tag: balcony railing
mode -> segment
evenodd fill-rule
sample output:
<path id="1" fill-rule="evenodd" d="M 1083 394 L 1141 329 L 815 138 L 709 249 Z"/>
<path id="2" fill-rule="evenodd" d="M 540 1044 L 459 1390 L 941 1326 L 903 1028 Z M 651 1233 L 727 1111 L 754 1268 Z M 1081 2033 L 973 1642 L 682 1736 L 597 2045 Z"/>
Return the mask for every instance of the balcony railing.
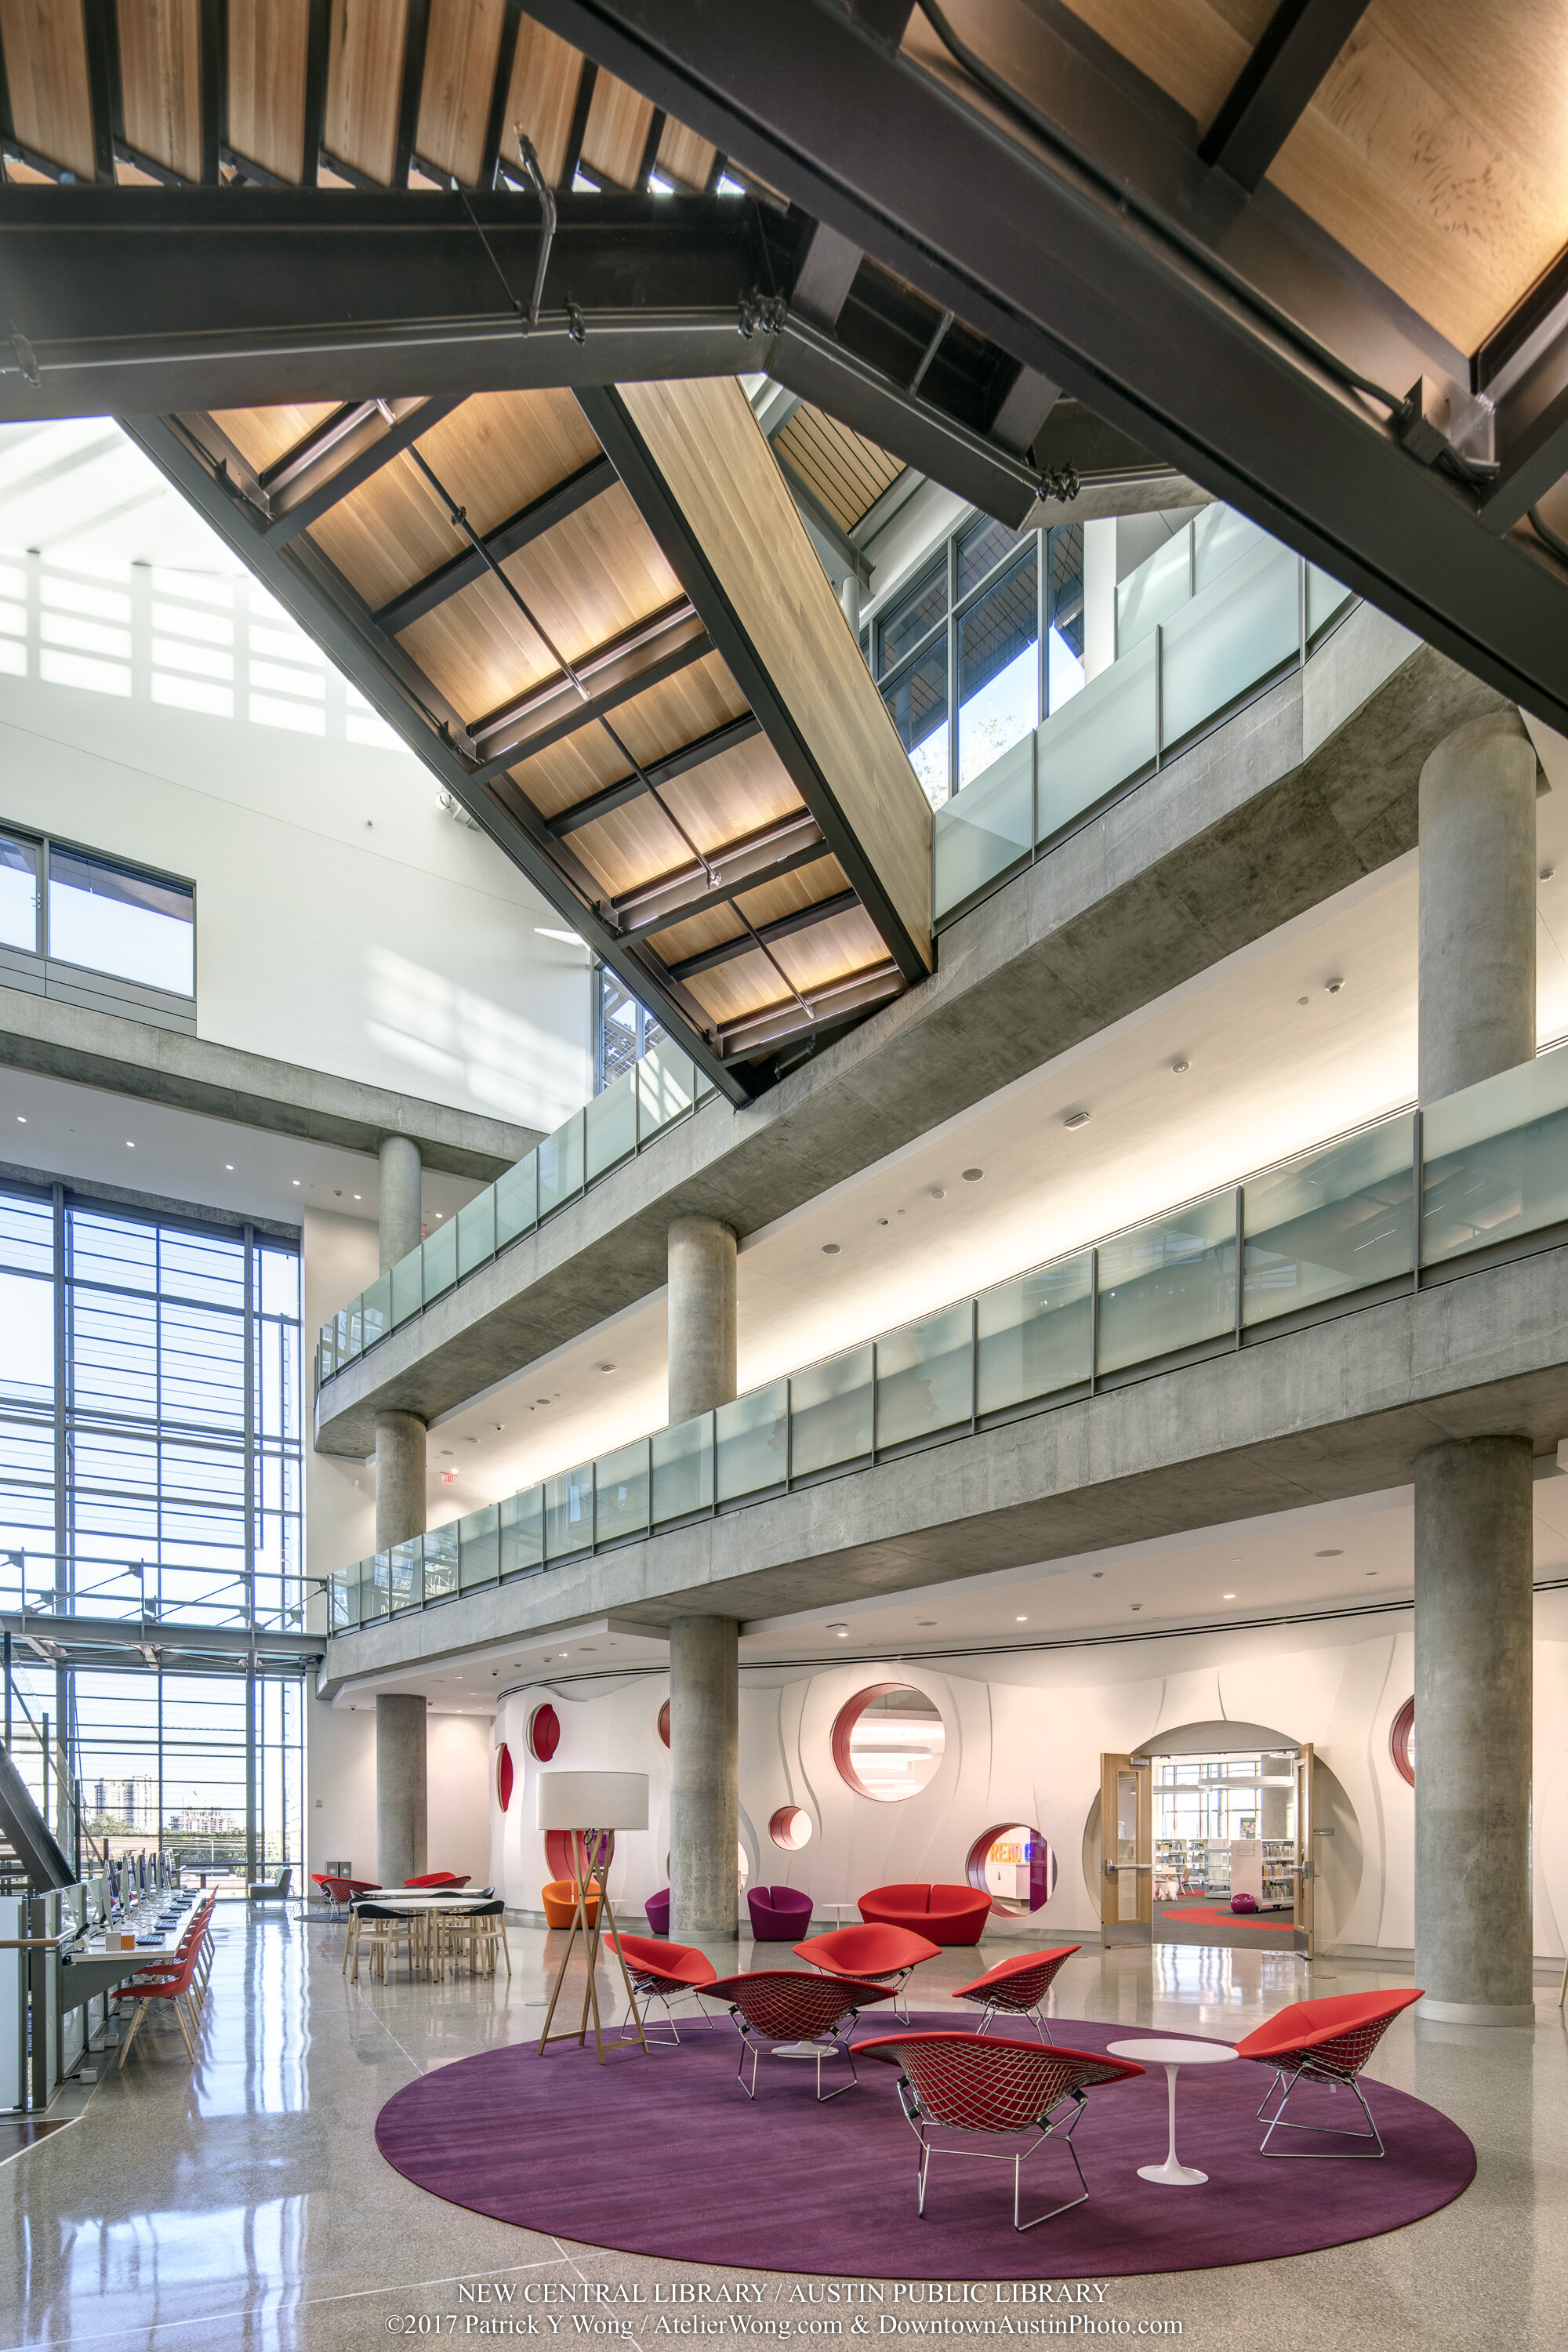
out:
<path id="1" fill-rule="evenodd" d="M 1295 1325 L 1369 1306 L 1522 1248 L 1545 1248 L 1568 1235 L 1568 1047 L 1414 1112 L 1407 1111 L 1112 1236 L 751 1392 L 680 1425 L 658 1432 L 332 1575 L 330 1629 L 336 1633 L 486 1586 L 542 1573 L 700 1517 L 729 1511 L 1274 1336 Z"/>
<path id="2" fill-rule="evenodd" d="M 939 928 L 990 894 L 1115 795 L 1142 782 L 1175 752 L 1306 658 L 1324 632 L 1352 601 L 1350 592 L 1223 505 L 1211 506 L 1118 586 L 1117 659 L 934 814 L 932 845 L 932 919 Z"/>
<path id="3" fill-rule="evenodd" d="M 318 1383 L 324 1383 L 551 1217 L 695 1110 L 715 1089 L 688 1055 L 666 1039 L 538 1146 L 321 1327 L 318 1349 Z"/>

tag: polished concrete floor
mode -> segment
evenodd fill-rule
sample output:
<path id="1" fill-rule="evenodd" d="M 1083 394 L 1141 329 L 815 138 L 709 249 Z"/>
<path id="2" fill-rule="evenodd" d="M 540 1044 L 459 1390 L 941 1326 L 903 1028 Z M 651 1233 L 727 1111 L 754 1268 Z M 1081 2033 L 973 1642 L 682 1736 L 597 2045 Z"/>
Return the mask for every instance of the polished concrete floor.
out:
<path id="1" fill-rule="evenodd" d="M 641 2284 L 641 2313 L 605 2305 L 608 2334 L 631 2322 L 639 2352 L 681 2352 L 680 2340 L 658 2332 L 674 2288 L 712 2286 L 709 2316 L 734 2311 L 716 2292 L 741 2275 L 614 2253 L 512 2230 L 439 2202 L 387 2168 L 372 2138 L 377 2109 L 417 2073 L 539 2031 L 549 1960 L 560 1939 L 514 1927 L 511 1979 L 347 1984 L 341 1971 L 342 1930 L 293 1915 L 256 1920 L 226 1905 L 198 2065 L 194 2074 L 171 2021 L 142 2034 L 152 2048 L 91 2092 L 78 2120 L 0 2163 L 0 2352 L 24 2345 L 179 2347 L 366 2347 L 406 2336 L 489 2342 L 496 2322 L 532 2310 L 539 2352 L 551 2338 L 547 2306 L 524 2286 Z M 1113 2281 L 1079 2317 L 1136 2335 L 1178 2322 L 1184 2342 L 1247 2352 L 1436 2352 L 1500 2344 L 1542 2352 L 1568 2343 L 1568 2048 L 1553 1988 L 1539 1987 L 1535 2032 L 1426 2029 L 1402 2018 L 1383 2042 L 1371 2071 L 1443 2107 L 1472 2135 L 1480 2154 L 1479 2179 L 1458 2202 L 1411 2229 L 1317 2255 L 1232 2270 Z M 1164 1945 L 1152 1951 L 1085 1949 L 1058 1978 L 1058 2012 L 1232 2039 L 1308 1988 L 1288 1956 Z M 813 2321 L 877 2338 L 893 2299 L 868 2315 L 843 2302 L 795 2299 L 814 2282 L 753 2273 L 752 2320 L 789 2325 L 795 2352 Z M 917 2002 L 929 2010 L 973 1969 L 975 1954 L 953 1951 L 922 1969 Z M 1311 1987 L 1326 1994 L 1401 1980 L 1341 1961 Z M 905 2301 L 896 2309 L 918 2326 L 943 2315 Z M 581 2335 L 582 2307 L 559 2315 L 563 2338 Z M 997 2305 L 973 2300 L 947 2315 L 982 2319 Z M 1041 2279 L 1051 2278 L 1047 2230 L 1038 2239 Z M 1313 2167 L 1293 2176 L 1310 2197 Z"/>

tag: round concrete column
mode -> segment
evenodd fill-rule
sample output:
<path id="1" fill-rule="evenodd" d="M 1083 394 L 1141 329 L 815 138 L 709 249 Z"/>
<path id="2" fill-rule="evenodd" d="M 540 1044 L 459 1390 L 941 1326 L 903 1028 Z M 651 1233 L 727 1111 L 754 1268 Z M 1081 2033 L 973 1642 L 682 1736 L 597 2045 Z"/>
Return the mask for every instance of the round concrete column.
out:
<path id="1" fill-rule="evenodd" d="M 1427 759 L 1419 780 L 1419 1094 L 1425 1104 L 1532 1058 L 1535 1049 L 1536 960 L 1535 752 L 1521 721 L 1511 712 L 1476 719 L 1454 730 Z"/>
<path id="2" fill-rule="evenodd" d="M 405 1412 L 387 1411 L 375 1415 L 375 1545 L 378 1552 L 425 1532 L 426 1524 L 426 1426 L 418 1416 Z"/>
<path id="3" fill-rule="evenodd" d="M 422 1229 L 422 1162 L 418 1144 L 405 1135 L 395 1134 L 383 1138 L 379 1149 L 380 1175 L 379 1213 L 380 1269 L 384 1271 L 408 1255 L 420 1244 Z"/>
<path id="4" fill-rule="evenodd" d="M 704 1615 L 677 1617 L 670 1625 L 670 1935 L 675 1940 L 701 1945 L 734 1942 L 738 1933 L 738 1623 L 730 1618 Z"/>
<path id="5" fill-rule="evenodd" d="M 1450 2023 L 1511 2026 L 1534 2024 L 1530 1849 L 1532 1691 L 1532 1447 L 1527 1436 L 1498 1436 L 1441 1444 L 1418 1454 L 1415 1465 L 1415 1978 L 1426 1991 L 1417 2014 Z"/>
<path id="6" fill-rule="evenodd" d="M 731 1229 L 716 1219 L 690 1214 L 674 1220 L 668 1232 L 668 1421 L 671 1427 L 732 1399 L 737 1393 L 737 1240 Z"/>
<path id="7" fill-rule="evenodd" d="M 383 1694 L 376 1698 L 376 1774 L 377 1876 L 384 1885 L 399 1886 L 411 1877 L 423 1874 L 427 1868 L 426 1700 L 421 1696 Z"/>

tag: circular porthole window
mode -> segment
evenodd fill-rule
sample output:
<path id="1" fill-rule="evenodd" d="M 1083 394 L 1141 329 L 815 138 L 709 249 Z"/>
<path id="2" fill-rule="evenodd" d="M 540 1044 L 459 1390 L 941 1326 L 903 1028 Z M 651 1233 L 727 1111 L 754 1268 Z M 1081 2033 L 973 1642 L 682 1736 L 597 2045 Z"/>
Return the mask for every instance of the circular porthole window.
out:
<path id="1" fill-rule="evenodd" d="M 1051 1897 L 1057 1882 L 1057 1863 L 1052 1848 L 1037 1829 L 1030 1825 L 1016 1824 L 992 1827 L 975 1840 L 969 1852 L 965 1874 L 970 1885 L 991 1895 L 994 1912 L 1005 1916 L 1021 1916 L 1041 1908 Z"/>
<path id="2" fill-rule="evenodd" d="M 552 1706 L 546 1703 L 535 1707 L 530 1717 L 527 1736 L 530 1751 L 536 1760 L 546 1763 L 552 1759 L 558 1748 L 561 1734 L 559 1718 Z"/>
<path id="3" fill-rule="evenodd" d="M 775 1811 L 769 1822 L 770 1838 L 775 1846 L 787 1853 L 797 1853 L 805 1847 L 813 1835 L 813 1824 L 809 1814 L 798 1806 L 784 1806 Z"/>
<path id="4" fill-rule="evenodd" d="M 938 1706 L 922 1693 L 908 1685 L 888 1683 L 867 1686 L 841 1708 L 834 1723 L 831 1744 L 835 1764 L 846 1784 L 857 1793 L 880 1802 L 901 1801 L 919 1792 L 934 1778 L 942 1759 L 946 1730 Z"/>
<path id="5" fill-rule="evenodd" d="M 659 1739 L 668 1749 L 670 1745 L 670 1702 L 667 1698 L 660 1706 L 657 1720 L 657 1727 Z"/>
<path id="6" fill-rule="evenodd" d="M 1390 1748 L 1392 1760 L 1401 1776 L 1412 1788 L 1415 1784 L 1416 1755 L 1415 1717 L 1415 1699 L 1411 1696 L 1399 1710 L 1391 1727 Z"/>
<path id="7" fill-rule="evenodd" d="M 504 1742 L 498 1750 L 497 1769 L 497 1791 L 500 1810 L 504 1812 L 508 1811 L 514 1785 L 514 1769 L 509 1748 Z"/>

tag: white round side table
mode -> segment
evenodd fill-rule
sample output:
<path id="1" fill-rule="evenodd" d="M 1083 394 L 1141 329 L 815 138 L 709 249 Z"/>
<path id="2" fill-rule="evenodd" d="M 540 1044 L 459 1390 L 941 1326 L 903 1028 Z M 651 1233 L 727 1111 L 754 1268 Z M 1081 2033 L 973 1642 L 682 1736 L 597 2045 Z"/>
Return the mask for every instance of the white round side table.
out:
<path id="1" fill-rule="evenodd" d="M 1182 2165 L 1177 2158 L 1175 2130 L 1176 2084 L 1179 2067 L 1233 2062 L 1237 2054 L 1232 2047 L 1192 2041 L 1151 2039 L 1144 2041 L 1126 2041 L 1108 2045 L 1108 2055 L 1149 2065 L 1163 2064 L 1167 2074 L 1169 2128 L 1167 2155 L 1164 2164 L 1138 2167 L 1138 2177 L 1153 2183 L 1171 2186 L 1194 2186 L 1205 2184 L 1209 2176 L 1200 2170 Z"/>

